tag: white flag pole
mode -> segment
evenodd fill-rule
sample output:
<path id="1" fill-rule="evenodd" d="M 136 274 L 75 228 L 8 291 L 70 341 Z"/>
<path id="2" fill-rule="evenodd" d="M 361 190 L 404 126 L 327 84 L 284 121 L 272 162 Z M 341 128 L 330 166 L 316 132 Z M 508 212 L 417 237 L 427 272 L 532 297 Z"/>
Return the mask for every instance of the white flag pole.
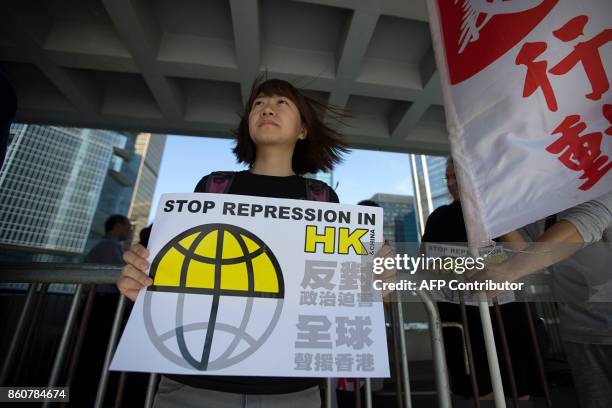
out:
<path id="1" fill-rule="evenodd" d="M 478 247 L 491 241 L 480 217 L 478 196 L 475 192 L 467 169 L 469 165 L 462 151 L 462 131 L 459 127 L 457 116 L 452 100 L 449 86 L 450 82 L 443 49 L 444 45 L 436 0 L 428 0 L 427 3 L 432 40 L 436 61 L 440 76 L 445 104 L 444 104 L 448 130 L 455 170 L 460 188 L 460 194 L 470 249 L 474 258 L 478 256 Z M 501 375 L 488 303 L 485 298 L 479 302 L 479 307 L 492 386 L 495 399 L 495 408 L 506 408 Z"/>

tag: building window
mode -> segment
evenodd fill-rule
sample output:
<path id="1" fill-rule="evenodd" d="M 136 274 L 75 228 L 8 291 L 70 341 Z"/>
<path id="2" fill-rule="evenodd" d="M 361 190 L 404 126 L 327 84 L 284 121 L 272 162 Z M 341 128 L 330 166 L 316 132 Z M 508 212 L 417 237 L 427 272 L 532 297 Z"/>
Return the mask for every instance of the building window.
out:
<path id="1" fill-rule="evenodd" d="M 117 172 L 121 172 L 121 170 L 124 160 L 120 157 L 116 155 L 113 155 L 111 159 L 111 163 L 110 168 L 115 171 Z"/>

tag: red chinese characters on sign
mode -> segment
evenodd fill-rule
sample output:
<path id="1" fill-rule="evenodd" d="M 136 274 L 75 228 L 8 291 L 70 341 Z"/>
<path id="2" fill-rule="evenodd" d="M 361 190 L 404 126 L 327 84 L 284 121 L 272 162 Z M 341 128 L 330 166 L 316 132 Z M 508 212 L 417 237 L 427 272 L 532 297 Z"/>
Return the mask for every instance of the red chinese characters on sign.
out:
<path id="1" fill-rule="evenodd" d="M 535 61 L 535 59 L 545 51 L 547 47 L 546 42 L 535 42 L 531 43 L 527 42 L 523 46 L 519 52 L 516 59 L 516 64 L 525 65 L 527 68 L 526 78 L 523 91 L 523 97 L 529 97 L 540 87 L 543 93 L 549 110 L 556 112 L 558 108 L 555 94 L 547 75 L 547 61 Z"/>
<path id="2" fill-rule="evenodd" d="M 552 154 L 561 154 L 557 159 L 566 167 L 575 171 L 582 171 L 583 173 L 579 179 L 587 179 L 579 188 L 582 190 L 588 190 L 600 180 L 612 167 L 612 162 L 609 157 L 601 152 L 601 144 L 603 136 L 602 132 L 593 132 L 580 135 L 586 130 L 587 126 L 581 119 L 580 115 L 568 115 L 551 134 L 560 134 L 562 135 L 545 149 Z M 612 105 L 605 104 L 603 108 L 603 114 L 610 124 L 612 125 Z M 612 126 L 610 126 L 603 133 L 608 136 L 612 136 Z"/>
<path id="3" fill-rule="evenodd" d="M 517 45 L 545 19 L 558 4 L 560 0 L 531 0 L 497 1 L 483 0 L 434 0 L 439 12 L 450 84 L 455 85 L 470 79 L 489 67 Z"/>
<path id="4" fill-rule="evenodd" d="M 599 51 L 600 48 L 612 40 L 612 29 L 605 29 L 587 41 L 581 42 L 574 46 L 574 50 L 556 65 L 550 69 L 550 73 L 556 75 L 563 75 L 570 71 L 579 63 L 581 63 L 592 88 L 592 92 L 585 95 L 588 99 L 595 100 L 599 100 L 604 93 L 609 89 L 609 83 L 601 58 Z M 563 27 L 552 33 L 563 42 L 567 42 L 575 39 L 582 34 L 588 20 L 588 16 L 577 16 L 569 21 Z"/>
<path id="5" fill-rule="evenodd" d="M 529 97 L 539 90 L 543 93 L 548 109 L 553 112 L 558 111 L 558 102 L 549 75 L 562 76 L 581 65 L 592 90 L 584 96 L 588 99 L 598 102 L 610 87 L 599 49 L 612 40 L 612 29 L 605 29 L 588 40 L 577 43 L 569 53 L 551 68 L 548 69 L 549 61 L 537 58 L 544 53 L 548 47 L 547 42 L 525 42 L 516 57 L 515 64 L 527 67 L 522 97 Z M 609 157 L 600 151 L 604 135 L 612 136 L 612 126 L 602 132 L 592 132 L 583 134 L 587 128 L 587 124 L 581 120 L 581 115 L 569 115 L 551 132 L 552 136 L 560 133 L 560 137 L 546 148 L 549 153 L 561 155 L 557 159 L 568 169 L 582 172 L 580 178 L 586 181 L 578 188 L 589 191 L 612 167 Z M 573 41 L 584 34 L 584 29 L 589 20 L 588 16 L 581 15 L 573 18 L 552 33 L 557 39 L 563 42 Z M 612 124 L 612 105 L 606 103 L 603 108 L 603 115 Z"/>
<path id="6" fill-rule="evenodd" d="M 600 100 L 603 94 L 609 90 L 610 85 L 602 61 L 599 49 L 612 40 L 612 29 L 605 29 L 587 41 L 576 44 L 571 52 L 547 72 L 548 61 L 535 61 L 547 48 L 547 42 L 526 42 L 520 50 L 515 61 L 515 65 L 525 65 L 527 69 L 522 97 L 530 97 L 539 87 L 542 91 L 550 111 L 557 112 L 557 103 L 553 88 L 548 77 L 548 73 L 555 75 L 563 75 L 567 73 L 580 63 L 583 68 L 592 90 L 584 96 L 592 100 Z M 588 21 L 588 16 L 581 15 L 571 19 L 560 28 L 552 32 L 557 39 L 564 42 L 573 41 L 581 35 Z"/>

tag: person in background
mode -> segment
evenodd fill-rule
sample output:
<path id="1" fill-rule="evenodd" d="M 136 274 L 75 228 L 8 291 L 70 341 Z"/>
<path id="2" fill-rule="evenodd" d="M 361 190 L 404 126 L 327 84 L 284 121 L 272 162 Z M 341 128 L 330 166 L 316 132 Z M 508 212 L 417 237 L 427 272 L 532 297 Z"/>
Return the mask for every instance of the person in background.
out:
<path id="1" fill-rule="evenodd" d="M 89 263 L 111 264 L 124 265 L 123 256 L 123 242 L 131 239 L 132 225 L 129 219 L 125 215 L 116 214 L 110 216 L 105 222 L 105 235 L 89 252 L 85 257 L 84 262 Z"/>
<path id="2" fill-rule="evenodd" d="M 512 366 L 519 399 L 529 399 L 530 395 L 540 393 L 533 349 L 528 336 L 522 334 L 529 331 L 524 305 L 517 303 L 511 303 L 500 306 L 504 326 L 512 361 Z M 427 220 L 422 242 L 446 243 L 452 245 L 467 245 L 467 236 L 453 160 L 449 157 L 446 168 L 446 180 L 448 189 L 453 199 L 452 203 L 439 207 L 430 214 Z M 460 331 L 453 327 L 445 327 L 443 331 L 451 389 L 454 394 L 470 398 L 473 393 L 469 374 L 466 368 L 467 364 L 465 360 L 467 339 L 464 331 Z M 467 323 L 474 363 L 474 368 L 480 399 L 493 399 L 492 386 L 489 372 L 480 313 L 477 306 L 466 306 Z M 439 302 L 438 306 L 442 322 L 463 325 L 460 305 L 447 302 Z M 500 357 L 501 372 L 505 390 L 511 390 L 504 359 Z M 501 344 L 496 314 L 491 314 L 497 344 Z"/>
<path id="3" fill-rule="evenodd" d="M 475 280 L 492 279 L 498 281 L 515 281 L 546 268 L 550 271 L 553 293 L 558 302 L 560 332 L 576 389 L 581 408 L 607 408 L 612 406 L 612 274 L 610 264 L 612 260 L 612 190 L 604 195 L 522 228 L 502 237 L 503 241 L 511 243 L 518 252 L 502 265 L 490 267 L 469 277 Z"/>
<path id="4" fill-rule="evenodd" d="M 363 200 L 357 203 L 357 205 L 369 206 L 374 207 L 380 207 L 380 205 L 376 202 L 372 200 L 366 199 L 367 200 Z"/>

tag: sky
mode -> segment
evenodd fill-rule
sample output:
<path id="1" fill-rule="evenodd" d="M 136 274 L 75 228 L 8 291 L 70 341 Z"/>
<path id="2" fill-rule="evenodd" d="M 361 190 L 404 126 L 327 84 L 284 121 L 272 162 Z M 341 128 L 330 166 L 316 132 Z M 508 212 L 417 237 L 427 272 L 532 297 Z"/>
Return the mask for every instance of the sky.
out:
<path id="1" fill-rule="evenodd" d="M 214 138 L 170 135 L 167 139 L 154 195 L 150 221 L 153 220 L 161 194 L 177 192 L 192 192 L 200 179 L 213 171 L 233 171 L 247 169 L 244 165 L 237 164 L 231 150 L 234 144 L 233 140 Z M 355 149 L 345 156 L 343 162 L 334 169 L 334 184 L 341 203 L 354 204 L 377 193 L 385 193 L 407 195 L 414 195 L 408 154 L 361 150 Z"/>

